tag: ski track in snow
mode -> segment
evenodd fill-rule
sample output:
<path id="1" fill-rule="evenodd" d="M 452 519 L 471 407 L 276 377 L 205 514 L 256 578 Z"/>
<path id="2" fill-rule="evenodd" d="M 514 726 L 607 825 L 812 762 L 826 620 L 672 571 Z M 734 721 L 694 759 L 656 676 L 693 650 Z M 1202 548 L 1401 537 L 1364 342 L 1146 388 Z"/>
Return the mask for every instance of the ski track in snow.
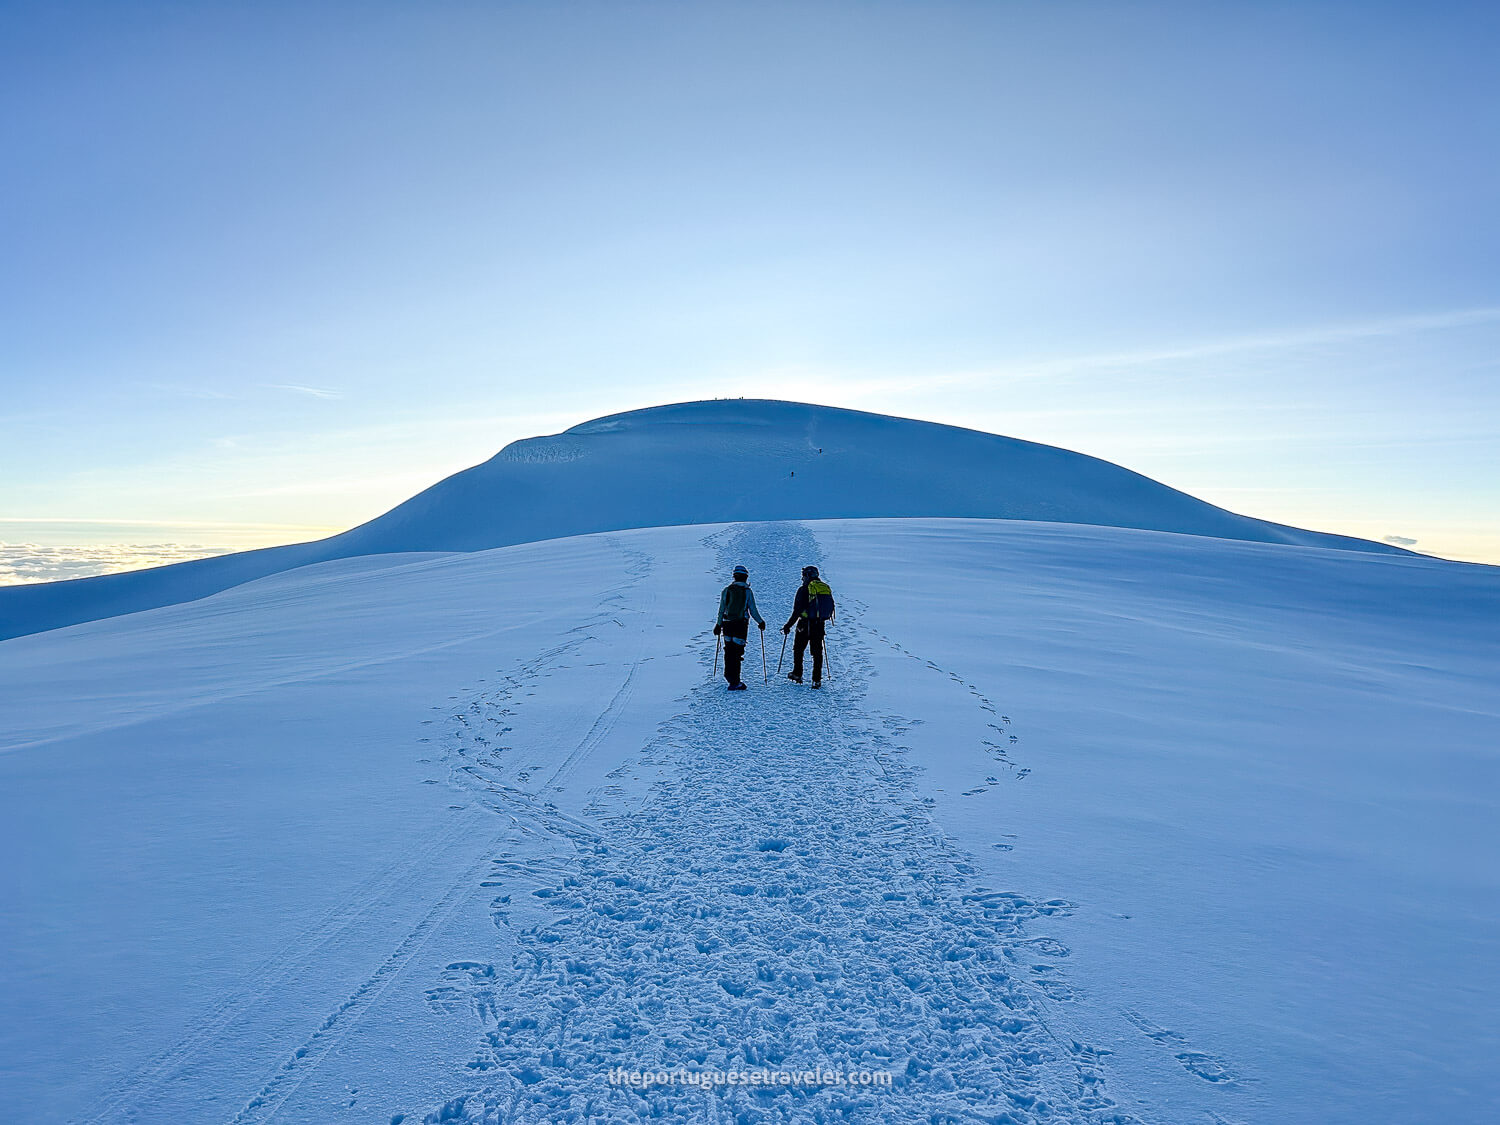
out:
<path id="1" fill-rule="evenodd" d="M 871 670 L 861 629 L 842 620 L 831 635 L 831 677 L 824 691 L 755 682 L 756 637 L 745 659 L 751 692 L 727 694 L 721 678 L 696 687 L 648 745 L 609 776 L 617 779 L 641 765 L 661 770 L 644 803 L 611 783 L 592 792 L 585 823 L 547 802 L 609 733 L 632 689 L 632 668 L 581 743 L 544 780 L 509 765 L 521 752 L 506 740 L 536 678 L 559 667 L 611 613 L 609 602 L 575 638 L 492 681 L 458 706 L 447 756 L 454 782 L 529 836 L 553 842 L 550 854 L 500 852 L 482 885 L 492 894 L 497 943 L 450 963 L 426 995 L 433 1010 L 477 1025 L 470 1082 L 422 1117 L 423 1122 L 632 1122 L 655 1118 L 733 1123 L 895 1121 L 1132 1122 L 1106 1094 L 1100 1052 L 1060 1032 L 1057 1004 L 1071 996 L 1057 964 L 1070 951 L 1045 932 L 1045 920 L 1071 907 L 980 885 L 974 867 L 933 824 L 898 739 L 915 721 L 864 706 Z M 738 525 L 710 537 L 722 573 L 743 560 L 767 605 L 779 604 L 804 562 L 821 562 L 814 538 L 802 525 Z M 891 1086 L 625 1088 L 608 1083 L 612 1067 L 635 1071 L 739 1069 L 889 1071 Z M 977 688 L 876 633 L 869 636 L 953 679 L 993 716 L 988 753 L 1017 779 L 1027 774 L 1009 758 L 1008 718 Z M 631 578 L 646 574 L 651 559 L 635 556 Z M 396 1114 L 391 1121 L 411 1125 L 417 1114 Z"/>
<path id="2" fill-rule="evenodd" d="M 137 1119 L 140 1107 L 152 1104 L 163 1088 L 194 1070 L 196 1060 L 222 1050 L 224 1041 L 265 1011 L 279 1007 L 281 994 L 335 949 L 387 911 L 392 897 L 422 869 L 440 860 L 463 842 L 464 830 L 456 824 L 408 859 L 364 881 L 331 910 L 245 978 L 252 983 L 228 993 L 210 1007 L 174 1042 L 109 1091 L 86 1121 L 93 1123 Z M 326 1041 L 329 1031 L 351 1005 L 345 1002 L 313 1036 Z M 433 912 L 429 912 L 412 933 L 429 931 Z M 285 1082 L 280 1074 L 261 1093 L 261 1098 Z M 399 960 L 412 934 L 393 952 L 391 961 Z M 237 1119 L 244 1119 L 251 1108 L 248 1104 Z M 298 1061 L 309 1053 L 300 1049 Z M 453 887 L 465 886 L 461 878 Z"/>
<path id="3" fill-rule="evenodd" d="M 343 1036 L 413 962 L 452 914 L 471 897 L 473 883 L 487 864 L 482 856 L 452 884 L 439 900 L 403 938 L 389 957 L 332 1012 L 233 1119 L 234 1125 L 270 1120 L 340 1041 Z"/>
<path id="4" fill-rule="evenodd" d="M 537 834 L 524 826 L 524 820 L 539 821 L 545 833 L 570 839 L 591 839 L 595 835 L 587 825 L 537 801 L 534 796 L 487 779 L 476 763 L 453 767 L 462 771 L 467 788 L 481 787 L 488 808 L 509 815 L 509 825 L 498 829 L 478 859 L 449 884 L 442 896 L 403 937 L 393 952 L 345 999 L 315 1029 L 233 1119 L 234 1125 L 272 1120 L 380 996 L 415 961 L 452 915 L 484 886 L 480 876 L 497 868 L 493 856 L 519 827 L 522 835 Z M 570 630 L 570 638 L 526 661 L 506 678 L 509 689 L 532 684 L 559 667 L 562 659 L 579 651 L 596 628 L 621 625 L 612 615 L 624 601 L 624 593 L 649 571 L 650 558 L 612 538 L 611 543 L 625 553 L 629 563 L 624 581 L 601 605 L 598 614 Z M 629 694 L 637 661 L 632 661 L 616 694 L 585 737 L 548 780 L 548 789 L 566 777 L 609 732 Z M 469 716 L 461 712 L 454 719 L 468 727 Z M 477 703 L 470 703 L 469 714 L 483 711 Z M 484 735 L 475 735 L 479 745 L 488 745 Z"/>

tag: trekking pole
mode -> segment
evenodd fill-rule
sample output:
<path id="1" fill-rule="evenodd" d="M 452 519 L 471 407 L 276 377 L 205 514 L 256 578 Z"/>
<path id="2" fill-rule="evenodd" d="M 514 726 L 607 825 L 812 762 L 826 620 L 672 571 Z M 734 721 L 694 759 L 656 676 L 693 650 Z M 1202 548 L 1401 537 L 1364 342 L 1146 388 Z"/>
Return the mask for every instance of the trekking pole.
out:
<path id="1" fill-rule="evenodd" d="M 764 643 L 764 629 L 760 629 L 760 634 L 763 659 L 763 682 L 768 683 L 767 661 Z"/>
<path id="2" fill-rule="evenodd" d="M 778 675 L 780 675 L 783 662 L 788 635 L 785 631 L 783 634 L 783 643 L 780 656 L 778 662 Z"/>
<path id="3" fill-rule="evenodd" d="M 716 645 L 713 670 L 713 675 L 717 677 L 717 669 L 720 646 L 722 642 L 722 637 L 716 635 Z"/>
<path id="4" fill-rule="evenodd" d="M 826 632 L 822 642 L 823 655 L 825 666 L 825 673 L 827 678 L 831 683 L 832 677 L 831 659 L 826 641 Z"/>

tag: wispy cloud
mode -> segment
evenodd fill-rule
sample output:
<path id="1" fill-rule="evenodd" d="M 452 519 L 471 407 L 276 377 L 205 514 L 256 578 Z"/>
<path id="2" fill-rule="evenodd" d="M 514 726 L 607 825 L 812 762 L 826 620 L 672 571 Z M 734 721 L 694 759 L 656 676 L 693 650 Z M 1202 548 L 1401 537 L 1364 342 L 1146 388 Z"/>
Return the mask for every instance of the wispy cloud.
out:
<path id="1" fill-rule="evenodd" d="M 1292 330 L 1163 345 L 1140 349 L 1014 359 L 983 367 L 944 371 L 898 371 L 876 374 L 806 365 L 783 366 L 756 371 L 754 385 L 757 396 L 854 404 L 878 403 L 894 396 L 927 396 L 939 391 L 970 391 L 1009 381 L 1027 381 L 1094 372 L 1127 371 L 1167 363 L 1211 359 L 1258 352 L 1294 351 L 1335 344 L 1500 323 L 1500 308 L 1492 306 L 1363 321 L 1333 323 Z M 703 397 L 701 384 L 683 384 L 683 397 Z"/>
<path id="2" fill-rule="evenodd" d="M 343 392 L 336 389 L 315 387 L 297 384 L 263 384 L 269 388 L 289 391 L 321 399 L 338 399 L 344 397 Z"/>
<path id="3" fill-rule="evenodd" d="M 1213 357 L 1251 351 L 1289 350 L 1340 342 L 1458 328 L 1500 321 L 1500 307 L 1482 307 L 1431 314 L 1413 315 L 1358 322 L 1343 322 L 1290 331 L 1232 337 L 1195 343 L 1115 353 L 1087 354 L 1044 361 L 1034 366 L 1037 374 L 1044 374 L 1090 368 L 1139 366 L 1148 363 Z"/>
<path id="4" fill-rule="evenodd" d="M 1405 537 L 1397 535 L 1387 535 L 1382 538 L 1384 542 L 1403 547 L 1408 547 L 1416 545 L 1419 541 L 1417 539 Z"/>

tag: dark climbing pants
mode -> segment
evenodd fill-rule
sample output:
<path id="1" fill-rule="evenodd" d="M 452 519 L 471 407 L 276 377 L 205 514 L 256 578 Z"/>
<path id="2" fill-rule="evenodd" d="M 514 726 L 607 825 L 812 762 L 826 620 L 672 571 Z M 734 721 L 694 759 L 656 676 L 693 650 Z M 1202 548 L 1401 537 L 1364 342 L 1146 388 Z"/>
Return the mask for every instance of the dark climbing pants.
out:
<path id="1" fill-rule="evenodd" d="M 722 631 L 724 642 L 724 675 L 728 684 L 733 685 L 741 682 L 741 670 L 749 624 L 748 618 L 723 622 Z"/>
<path id="2" fill-rule="evenodd" d="M 792 675 L 798 678 L 802 678 L 804 651 L 812 644 L 812 677 L 814 681 L 821 681 L 824 650 L 825 630 L 825 622 L 820 619 L 805 619 L 797 623 L 793 649 L 794 661 Z"/>

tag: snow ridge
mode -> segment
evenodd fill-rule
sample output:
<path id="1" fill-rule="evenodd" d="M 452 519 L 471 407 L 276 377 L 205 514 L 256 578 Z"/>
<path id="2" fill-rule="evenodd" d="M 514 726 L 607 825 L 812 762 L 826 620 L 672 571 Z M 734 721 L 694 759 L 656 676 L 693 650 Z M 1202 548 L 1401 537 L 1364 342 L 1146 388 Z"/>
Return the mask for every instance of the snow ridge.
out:
<path id="1" fill-rule="evenodd" d="M 1045 933 L 1046 918 L 1068 913 L 1071 904 L 976 885 L 973 865 L 938 831 L 914 791 L 901 737 L 913 723 L 896 715 L 870 715 L 862 705 L 872 668 L 860 633 L 841 622 L 831 636 L 831 682 L 820 694 L 777 680 L 731 697 L 717 680 L 696 687 L 641 755 L 609 776 L 656 768 L 661 777 L 642 805 L 626 800 L 639 786 L 606 784 L 587 809 L 592 831 L 497 781 L 530 677 L 514 676 L 469 700 L 455 712 L 448 756 L 455 780 L 493 809 L 531 821 L 558 844 L 548 855 L 526 848 L 497 855 L 488 887 L 507 890 L 491 906 L 500 941 L 448 966 L 426 996 L 434 1010 L 475 1021 L 474 1083 L 425 1115 L 428 1123 L 685 1120 L 762 1122 L 890 1120 L 1127 1121 L 1105 1091 L 1099 1053 L 1058 1032 L 1056 1005 L 1069 995 L 1058 964 L 1070 951 Z M 722 573 L 743 560 L 762 590 L 793 589 L 800 565 L 822 561 L 807 530 L 785 524 L 731 527 L 713 537 Z M 631 1088 L 609 1082 L 613 1067 L 628 1071 L 803 1070 L 890 1072 L 891 1086 Z M 592 734 L 542 786 L 542 799 L 596 739 Z M 1011 768 L 1002 737 L 990 752 Z M 752 636 L 747 677 L 761 656 Z"/>
<path id="2" fill-rule="evenodd" d="M 448 477 L 366 523 L 324 540 L 238 553 L 128 573 L 0 589 L 0 639 L 202 598 L 264 576 L 332 559 L 407 553 L 473 551 L 599 532 L 712 523 L 872 517 L 963 517 L 1089 524 L 1384 554 L 1403 554 L 1396 546 L 1292 528 L 1232 513 L 1122 467 L 1084 454 L 980 431 L 810 404 L 768 400 L 718 400 L 647 408 L 584 423 L 562 433 L 516 441 L 485 462 Z"/>

